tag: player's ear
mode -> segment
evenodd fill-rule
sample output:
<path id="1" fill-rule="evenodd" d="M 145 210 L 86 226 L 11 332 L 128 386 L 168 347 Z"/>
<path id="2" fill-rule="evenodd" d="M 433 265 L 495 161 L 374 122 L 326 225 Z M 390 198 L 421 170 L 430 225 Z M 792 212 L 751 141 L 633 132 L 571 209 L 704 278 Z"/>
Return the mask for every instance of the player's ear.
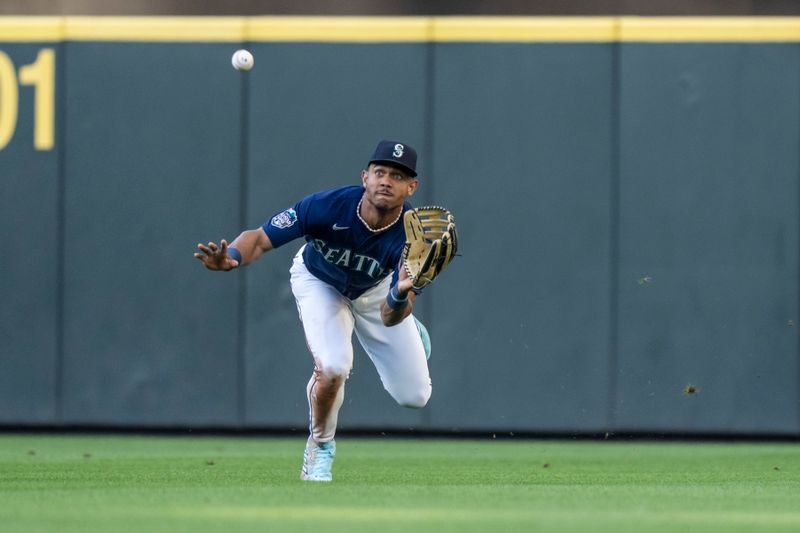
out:
<path id="1" fill-rule="evenodd" d="M 362 185 L 366 187 L 366 183 L 368 176 L 368 170 L 364 169 L 361 174 L 362 181 Z"/>
<path id="2" fill-rule="evenodd" d="M 408 197 L 412 196 L 415 192 L 418 186 L 419 182 L 417 179 L 412 179 L 408 184 Z"/>

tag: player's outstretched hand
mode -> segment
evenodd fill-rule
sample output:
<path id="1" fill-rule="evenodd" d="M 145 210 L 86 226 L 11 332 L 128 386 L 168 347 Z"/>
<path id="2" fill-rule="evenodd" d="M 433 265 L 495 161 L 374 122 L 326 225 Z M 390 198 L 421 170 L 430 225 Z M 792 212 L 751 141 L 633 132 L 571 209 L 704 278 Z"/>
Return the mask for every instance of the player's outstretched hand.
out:
<path id="1" fill-rule="evenodd" d="M 206 245 L 198 243 L 197 248 L 201 251 L 194 253 L 194 257 L 201 261 L 206 268 L 216 271 L 229 271 L 239 266 L 240 263 L 227 254 L 228 243 L 223 238 L 218 246 L 215 242 L 210 242 Z"/>

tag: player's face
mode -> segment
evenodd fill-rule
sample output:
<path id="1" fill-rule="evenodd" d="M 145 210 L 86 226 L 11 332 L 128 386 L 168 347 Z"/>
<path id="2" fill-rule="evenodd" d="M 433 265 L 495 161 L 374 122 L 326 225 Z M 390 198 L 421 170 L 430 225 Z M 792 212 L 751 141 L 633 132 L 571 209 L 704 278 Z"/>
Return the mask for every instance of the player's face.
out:
<path id="1" fill-rule="evenodd" d="M 375 164 L 370 164 L 368 168 L 362 172 L 362 181 L 365 188 L 365 199 L 379 210 L 392 210 L 402 206 L 405 200 L 415 192 L 418 181 L 401 170 L 387 165 Z"/>

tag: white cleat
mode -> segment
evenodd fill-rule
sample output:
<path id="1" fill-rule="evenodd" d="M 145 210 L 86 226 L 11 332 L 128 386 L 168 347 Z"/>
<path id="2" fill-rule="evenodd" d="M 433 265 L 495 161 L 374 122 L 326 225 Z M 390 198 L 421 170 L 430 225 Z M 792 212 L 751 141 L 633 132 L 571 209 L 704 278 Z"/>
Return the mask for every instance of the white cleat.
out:
<path id="1" fill-rule="evenodd" d="M 309 438 L 304 451 L 304 460 L 301 472 L 300 479 L 306 481 L 332 481 L 332 467 L 335 456 L 336 445 L 334 440 L 323 443 L 318 443 L 311 438 Z"/>

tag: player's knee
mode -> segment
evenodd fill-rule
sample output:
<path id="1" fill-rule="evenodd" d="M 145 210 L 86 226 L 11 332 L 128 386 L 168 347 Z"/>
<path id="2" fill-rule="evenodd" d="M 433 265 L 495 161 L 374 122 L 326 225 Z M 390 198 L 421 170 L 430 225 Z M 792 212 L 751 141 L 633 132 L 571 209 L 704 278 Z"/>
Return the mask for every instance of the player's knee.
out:
<path id="1" fill-rule="evenodd" d="M 426 406 L 430 398 L 432 390 L 430 385 L 413 391 L 405 391 L 401 394 L 392 394 L 398 404 L 404 407 L 418 409 L 422 408 Z"/>
<path id="2" fill-rule="evenodd" d="M 331 382 L 344 381 L 348 378 L 350 371 L 350 366 L 341 364 L 330 364 L 322 366 L 318 366 L 316 370 L 320 378 Z"/>

